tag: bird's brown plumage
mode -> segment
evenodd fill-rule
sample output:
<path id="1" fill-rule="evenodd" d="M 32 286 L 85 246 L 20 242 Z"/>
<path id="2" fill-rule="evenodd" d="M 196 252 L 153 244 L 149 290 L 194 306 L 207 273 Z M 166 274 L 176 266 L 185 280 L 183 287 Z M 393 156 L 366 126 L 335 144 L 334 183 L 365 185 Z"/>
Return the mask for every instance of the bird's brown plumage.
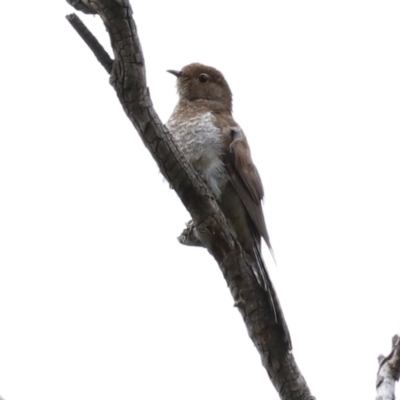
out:
<path id="1" fill-rule="evenodd" d="M 252 160 L 250 149 L 245 134 L 232 116 L 232 95 L 226 80 L 218 70 L 195 62 L 185 67 L 180 71 L 169 71 L 178 77 L 178 92 L 180 100 L 167 125 L 181 149 L 191 163 L 205 179 L 214 193 L 222 211 L 231 223 L 244 250 L 253 260 L 256 267 L 253 271 L 260 285 L 269 295 L 277 322 L 281 322 L 288 342 L 290 343 L 290 338 L 278 299 L 261 255 L 261 236 L 265 241 L 273 255 L 272 249 L 263 213 L 261 202 L 264 196 L 264 190 L 258 171 Z M 215 144 L 210 138 L 218 139 Z"/>

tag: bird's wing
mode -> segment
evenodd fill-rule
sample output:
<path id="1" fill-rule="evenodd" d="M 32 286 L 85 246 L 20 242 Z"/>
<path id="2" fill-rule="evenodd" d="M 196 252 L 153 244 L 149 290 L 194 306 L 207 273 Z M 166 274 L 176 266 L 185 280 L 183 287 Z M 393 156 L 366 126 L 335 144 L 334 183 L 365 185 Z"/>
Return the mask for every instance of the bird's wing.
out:
<path id="1" fill-rule="evenodd" d="M 261 204 L 264 194 L 262 183 L 258 172 L 252 160 L 249 146 L 246 138 L 242 130 L 233 119 L 230 113 L 224 114 L 220 113 L 216 115 L 216 124 L 220 130 L 222 136 L 223 156 L 226 169 L 234 190 L 238 195 L 248 214 L 251 223 L 249 224 L 252 238 L 255 261 L 253 272 L 258 282 L 268 295 L 269 300 L 273 310 L 276 322 L 281 325 L 286 340 L 291 349 L 291 341 L 290 336 L 278 298 L 261 254 L 261 245 L 260 238 L 263 237 L 273 256 L 273 253 L 264 218 Z"/>
<path id="2" fill-rule="evenodd" d="M 252 161 L 250 150 L 247 140 L 242 130 L 235 122 L 231 116 L 225 119 L 220 119 L 220 126 L 223 139 L 223 145 L 225 152 L 225 164 L 230 180 L 246 209 L 252 222 L 251 230 L 254 243 L 254 252 L 257 268 L 253 271 L 261 287 L 263 287 L 268 295 L 275 317 L 276 322 L 281 324 L 286 339 L 291 349 L 291 343 L 290 334 L 284 318 L 280 303 L 261 254 L 260 237 L 263 237 L 274 257 L 263 214 L 261 202 L 263 198 L 264 194 L 262 183 L 258 171 Z"/>
<path id="3" fill-rule="evenodd" d="M 225 123 L 221 130 L 223 137 L 223 141 L 226 152 L 225 155 L 225 164 L 231 182 L 242 201 L 256 229 L 261 237 L 263 237 L 273 256 L 272 248 L 267 230 L 262 208 L 261 200 L 264 196 L 263 186 L 258 171 L 252 160 L 249 146 L 246 138 L 241 128 L 232 119 L 230 124 Z"/>

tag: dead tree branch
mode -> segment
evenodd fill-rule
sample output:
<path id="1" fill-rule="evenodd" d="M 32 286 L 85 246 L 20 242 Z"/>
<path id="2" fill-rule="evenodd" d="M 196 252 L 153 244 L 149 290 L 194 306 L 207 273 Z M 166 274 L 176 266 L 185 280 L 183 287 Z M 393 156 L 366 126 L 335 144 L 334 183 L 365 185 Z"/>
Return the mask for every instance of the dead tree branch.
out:
<path id="1" fill-rule="evenodd" d="M 71 14 L 66 17 L 69 22 L 92 51 L 100 63 L 106 70 L 110 74 L 111 72 L 113 61 L 106 51 L 96 38 L 83 23 L 80 19 L 76 14 Z"/>
<path id="2" fill-rule="evenodd" d="M 206 247 L 216 260 L 226 280 L 236 305 L 241 313 L 251 338 L 261 356 L 262 362 L 281 398 L 285 400 L 309 400 L 313 398 L 292 354 L 291 344 L 284 340 L 283 326 L 277 323 L 266 294 L 260 289 L 250 267 L 250 262 L 237 241 L 233 230 L 227 222 L 209 190 L 177 148 L 171 136 L 160 120 L 152 105 L 146 83 L 144 60 L 129 0 L 67 0 L 73 7 L 86 13 L 99 14 L 109 33 L 114 54 L 114 60 L 107 59 L 97 45 L 87 33 L 87 29 L 80 29 L 89 39 L 89 46 L 105 68 L 109 70 L 109 61 L 111 60 L 110 81 L 115 90 L 123 108 L 155 160 L 164 176 L 178 195 L 193 218 L 195 228 L 188 227 L 187 235 L 179 237 L 182 243 Z M 78 17 L 68 16 L 69 22 Z M 76 28 L 81 24 L 72 24 Z"/>
<path id="3" fill-rule="evenodd" d="M 395 400 L 395 383 L 399 380 L 400 376 L 400 337 L 396 334 L 392 339 L 392 350 L 390 354 L 386 357 L 381 355 L 378 359 L 379 363 L 379 370 L 378 370 L 376 386 L 377 392 L 376 400 Z"/>

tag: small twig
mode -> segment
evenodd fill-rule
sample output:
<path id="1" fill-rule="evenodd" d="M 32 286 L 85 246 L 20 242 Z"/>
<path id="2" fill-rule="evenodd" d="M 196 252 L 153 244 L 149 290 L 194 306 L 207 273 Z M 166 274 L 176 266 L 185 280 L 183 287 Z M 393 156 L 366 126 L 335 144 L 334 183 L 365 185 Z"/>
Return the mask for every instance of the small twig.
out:
<path id="1" fill-rule="evenodd" d="M 392 338 L 392 351 L 387 357 L 379 356 L 378 359 L 380 365 L 378 370 L 376 386 L 377 392 L 376 400 L 395 400 L 395 382 L 399 380 L 400 376 L 400 337 L 396 335 Z"/>
<path id="2" fill-rule="evenodd" d="M 84 24 L 80 18 L 76 14 L 72 13 L 72 14 L 66 16 L 66 18 L 81 37 L 93 52 L 97 59 L 110 75 L 112 68 L 113 61 L 112 59 L 97 39 Z"/>
<path id="3" fill-rule="evenodd" d="M 197 230 L 197 229 L 194 222 L 193 221 L 189 221 L 186 225 L 187 226 L 178 238 L 178 241 L 182 244 L 188 246 L 201 247 L 205 247 L 204 245 L 198 237 Z"/>

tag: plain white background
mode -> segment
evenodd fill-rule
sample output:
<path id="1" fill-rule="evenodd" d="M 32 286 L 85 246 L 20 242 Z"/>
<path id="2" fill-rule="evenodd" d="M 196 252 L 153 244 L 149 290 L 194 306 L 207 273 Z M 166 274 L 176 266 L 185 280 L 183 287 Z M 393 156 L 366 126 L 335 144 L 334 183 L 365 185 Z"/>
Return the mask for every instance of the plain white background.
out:
<path id="1" fill-rule="evenodd" d="M 0 200 L 0 393 L 6 400 L 205 399 L 278 399 L 217 266 L 205 250 L 182 247 L 176 240 L 189 216 L 175 194 L 171 191 L 123 111 L 103 69 L 63 16 L 73 10 L 63 1 L 7 2 L 0 28 L 1 49 Z M 373 398 L 378 354 L 390 352 L 391 338 L 400 328 L 400 236 L 399 143 L 400 121 L 400 5 L 398 1 L 223 1 L 140 0 L 132 2 L 147 65 L 148 83 L 156 110 L 165 122 L 177 101 L 174 77 L 164 72 L 196 61 L 215 66 L 224 73 L 234 94 L 234 116 L 246 132 L 265 187 L 264 210 L 278 264 L 277 268 L 266 258 L 278 291 L 292 335 L 295 357 L 314 395 L 329 400 L 340 398 Z M 108 38 L 100 19 L 89 16 L 83 19 L 109 50 Z"/>

